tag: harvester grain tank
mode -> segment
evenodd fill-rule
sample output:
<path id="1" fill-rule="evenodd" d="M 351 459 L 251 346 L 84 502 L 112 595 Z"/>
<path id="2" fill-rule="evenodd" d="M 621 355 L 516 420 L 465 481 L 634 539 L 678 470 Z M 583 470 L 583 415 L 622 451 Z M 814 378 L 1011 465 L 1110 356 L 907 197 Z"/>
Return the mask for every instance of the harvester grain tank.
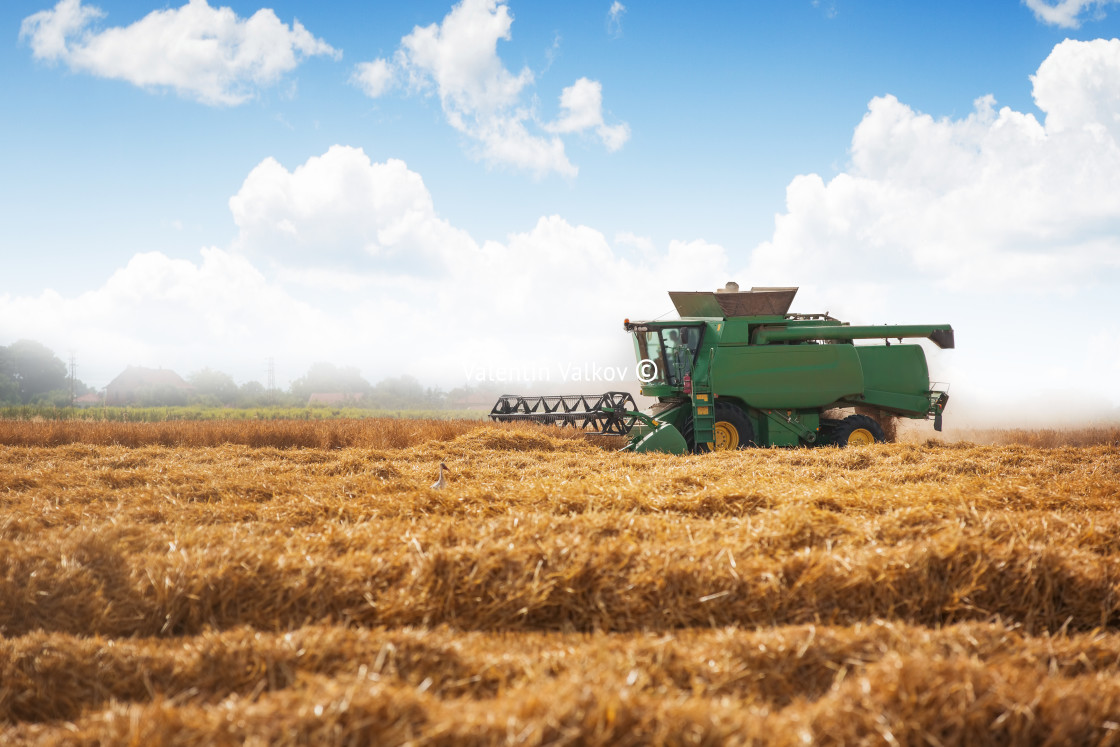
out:
<path id="1" fill-rule="evenodd" d="M 954 332 L 949 324 L 852 326 L 825 314 L 789 314 L 797 288 L 756 288 L 740 292 L 733 283 L 716 292 L 669 292 L 680 319 L 624 322 L 624 329 L 633 335 L 642 395 L 657 399 L 649 414 L 638 412 L 629 393 L 545 397 L 501 396 L 490 414 L 497 421 L 528 420 L 575 426 L 596 433 L 631 435 L 627 448 L 636 451 L 703 451 L 744 448 L 749 446 L 856 445 L 887 440 L 881 421 L 887 418 L 933 419 L 935 430 L 940 430 L 949 393 L 931 385 L 924 350 L 919 344 L 902 344 L 903 339 L 927 338 L 940 348 L 954 348 Z"/>

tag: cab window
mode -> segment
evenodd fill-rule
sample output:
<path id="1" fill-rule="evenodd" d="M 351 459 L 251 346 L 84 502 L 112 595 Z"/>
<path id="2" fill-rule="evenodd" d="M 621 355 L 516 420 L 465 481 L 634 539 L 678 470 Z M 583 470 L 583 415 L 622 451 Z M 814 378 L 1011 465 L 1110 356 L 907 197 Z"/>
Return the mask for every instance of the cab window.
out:
<path id="1" fill-rule="evenodd" d="M 682 385 L 685 374 L 691 374 L 699 344 L 701 328 L 697 326 L 682 326 L 680 327 L 668 327 L 661 330 L 665 356 L 665 361 L 669 383 L 676 385 Z"/>

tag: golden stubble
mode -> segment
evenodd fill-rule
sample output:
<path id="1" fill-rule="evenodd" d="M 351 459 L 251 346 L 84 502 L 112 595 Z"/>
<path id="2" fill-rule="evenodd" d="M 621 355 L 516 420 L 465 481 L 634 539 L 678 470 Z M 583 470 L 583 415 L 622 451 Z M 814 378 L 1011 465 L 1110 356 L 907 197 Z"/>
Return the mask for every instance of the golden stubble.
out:
<path id="1" fill-rule="evenodd" d="M 63 743 L 264 744 L 839 743 L 1110 742 L 1120 727 L 1119 551 L 1120 448 L 1106 441 L 1074 446 L 913 442 L 856 449 L 758 450 L 685 457 L 616 453 L 613 443 L 546 428 L 448 421 L 261 422 L 257 423 L 77 424 L 0 422 L 0 595 L 0 741 Z M 441 460 L 451 469 L 448 488 L 431 490 Z"/>

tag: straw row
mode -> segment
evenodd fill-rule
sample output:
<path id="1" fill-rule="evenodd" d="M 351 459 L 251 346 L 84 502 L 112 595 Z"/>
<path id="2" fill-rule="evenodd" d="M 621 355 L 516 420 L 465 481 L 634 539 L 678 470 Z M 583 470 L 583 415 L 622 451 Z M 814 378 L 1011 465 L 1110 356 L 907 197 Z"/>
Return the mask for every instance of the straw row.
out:
<path id="1" fill-rule="evenodd" d="M 313 627 L 282 634 L 264 634 L 245 629 L 171 642 L 152 640 L 109 642 L 55 635 L 35 635 L 0 643 L 5 688 L 0 703 L 0 738 L 51 741 L 187 744 L 201 742 L 330 743 L 532 744 L 574 740 L 589 744 L 795 742 L 838 743 L 897 741 L 902 743 L 1105 742 L 1116 737 L 1114 719 L 1120 704 L 1120 636 L 1103 633 L 1031 637 L 1003 624 L 958 625 L 936 630 L 878 622 L 850 628 L 801 627 L 752 632 L 735 629 L 683 632 L 676 635 L 505 635 L 435 631 L 374 631 Z"/>
<path id="2" fill-rule="evenodd" d="M 601 519 L 585 517 L 564 522 L 528 521 L 516 528 L 507 519 L 463 528 L 445 523 L 405 530 L 391 541 L 367 531 L 336 533 L 303 541 L 277 531 L 270 537 L 228 533 L 223 541 L 203 545 L 190 530 L 182 530 L 158 552 L 128 550 L 153 545 L 143 528 L 84 530 L 0 543 L 0 632 L 9 636 L 40 630 L 113 636 L 194 634 L 206 629 L 248 625 L 264 630 L 281 630 L 312 622 L 399 626 L 447 624 L 470 630 L 661 630 L 695 626 L 762 626 L 816 622 L 842 625 L 880 617 L 930 625 L 1000 616 L 1033 631 L 1092 628 L 1120 623 L 1120 557 L 1060 543 L 996 542 L 981 532 L 947 529 L 930 538 L 888 546 L 839 540 L 829 549 L 804 536 L 805 548 L 758 552 L 745 525 L 724 530 L 640 526 L 638 532 L 619 532 Z M 827 546 L 827 529 L 813 532 Z"/>

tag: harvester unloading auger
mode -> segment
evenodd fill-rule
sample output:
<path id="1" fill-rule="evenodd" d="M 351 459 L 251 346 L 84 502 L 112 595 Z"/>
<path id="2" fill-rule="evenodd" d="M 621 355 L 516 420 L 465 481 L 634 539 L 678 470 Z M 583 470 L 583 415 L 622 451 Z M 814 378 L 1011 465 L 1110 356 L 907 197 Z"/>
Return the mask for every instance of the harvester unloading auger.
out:
<path id="1" fill-rule="evenodd" d="M 749 446 L 858 445 L 887 440 L 880 420 L 887 417 L 931 419 L 939 432 L 949 393 L 931 386 L 924 350 L 918 344 L 900 344 L 903 338 L 927 338 L 940 348 L 954 348 L 954 332 L 949 324 L 852 326 L 825 314 L 788 314 L 797 288 L 755 288 L 741 293 L 733 282 L 716 292 L 669 292 L 680 319 L 643 322 L 624 321 L 624 330 L 633 334 L 643 395 L 658 399 L 648 415 L 639 411 L 630 393 L 610 392 L 600 395 L 536 396 L 502 395 L 489 414 L 496 421 L 529 421 L 577 427 L 591 433 L 632 436 L 627 450 L 679 453 L 744 448 Z M 841 418 L 824 417 L 825 413 L 856 409 L 860 412 Z M 884 340 L 883 344 L 854 345 L 854 340 Z"/>

